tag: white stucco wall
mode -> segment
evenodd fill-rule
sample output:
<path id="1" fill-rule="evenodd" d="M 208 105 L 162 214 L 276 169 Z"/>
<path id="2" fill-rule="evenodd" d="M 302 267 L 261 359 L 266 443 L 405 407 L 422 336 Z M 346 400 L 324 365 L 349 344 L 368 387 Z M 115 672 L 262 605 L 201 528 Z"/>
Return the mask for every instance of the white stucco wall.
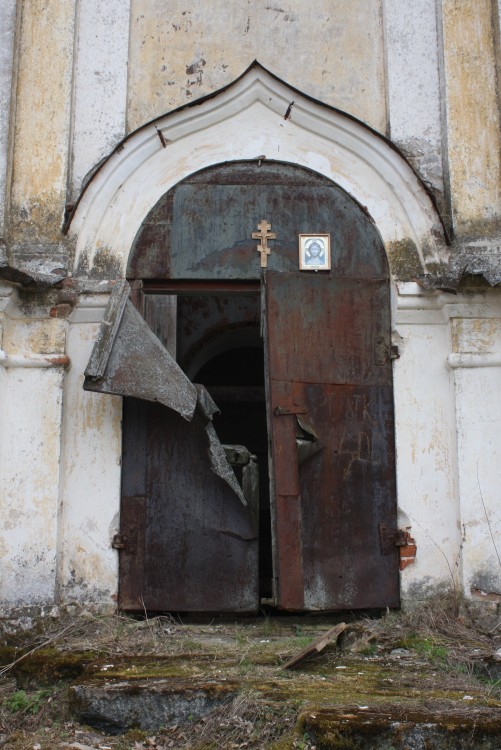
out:
<path id="1" fill-rule="evenodd" d="M 118 532 L 121 477 L 121 399 L 83 391 L 83 373 L 88 361 L 106 305 L 106 296 L 98 295 L 82 298 L 70 319 L 67 351 L 72 363 L 64 384 L 65 411 L 62 432 L 63 445 L 59 505 L 58 567 L 57 584 L 58 596 L 61 601 L 88 601 L 111 607 L 115 604 L 118 585 L 117 552 L 110 547 L 113 535 Z"/>
<path id="2" fill-rule="evenodd" d="M 461 521 L 463 540 L 463 583 L 465 591 L 481 600 L 484 594 L 501 593 L 501 519 L 499 498 L 501 479 L 501 300 L 495 292 L 483 292 L 470 300 L 470 304 L 456 311 L 452 319 L 453 349 L 449 362 L 454 374 L 455 383 L 457 424 L 459 485 L 461 504 Z"/>
<path id="3" fill-rule="evenodd" d="M 278 9 L 263 2 L 208 3 L 173 0 L 167 13 L 161 0 L 70 0 L 58 5 L 29 0 L 2 0 L 0 10 L 0 233 L 38 268 L 54 269 L 48 246 L 69 253 L 81 297 L 69 321 L 53 317 L 42 290 L 21 302 L 15 286 L 0 286 L 0 552 L 2 563 L 0 601 L 11 604 L 87 601 L 112 607 L 117 589 L 117 553 L 109 544 L 119 525 L 121 400 L 82 391 L 83 373 L 107 299 L 108 282 L 125 271 L 129 250 L 140 223 L 162 193 L 193 171 L 225 160 L 271 158 L 304 165 L 329 177 L 366 207 L 382 236 L 394 272 L 411 242 L 417 249 L 417 273 L 431 269 L 448 255 L 438 214 L 409 164 L 442 195 L 445 214 L 450 189 L 456 234 L 481 242 L 496 236 L 501 210 L 498 79 L 499 22 L 492 29 L 492 7 L 500 16 L 500 3 L 486 0 L 382 0 L 290 1 Z M 499 289 L 456 296 L 425 292 L 415 284 L 395 286 L 394 339 L 401 357 L 394 363 L 398 490 L 401 522 L 417 541 L 417 558 L 402 573 L 403 597 L 421 596 L 431 582 L 501 592 L 499 485 L 501 477 L 500 300 Z M 66 240 L 60 232 L 65 203 L 74 201 L 86 176 L 123 136 L 155 117 L 157 122 L 132 136 L 99 172 L 82 199 Z M 255 59 L 308 96 L 304 97 L 257 67 L 236 85 L 203 104 L 171 114 L 163 114 L 231 83 Z M 350 117 L 359 118 L 403 150 L 408 164 L 381 138 Z M 346 116 L 310 101 L 309 96 L 345 111 Z M 72 362 L 68 370 L 57 359 L 66 354 Z M 163 149 L 156 127 L 168 143 Z M 284 116 L 293 100 L 290 119 Z"/>
<path id="4" fill-rule="evenodd" d="M 395 323 L 394 339 L 399 347 L 400 357 L 394 364 L 394 389 L 396 424 L 397 474 L 398 505 L 400 513 L 399 524 L 402 528 L 410 527 L 410 533 L 417 543 L 416 561 L 402 573 L 402 594 L 404 599 L 421 598 L 440 583 L 457 587 L 461 584 L 461 536 L 459 524 L 460 510 L 457 479 L 456 427 L 453 376 L 447 364 L 447 355 L 451 346 L 451 336 L 446 307 L 452 296 L 434 292 L 426 294 L 415 284 L 401 284 Z"/>
<path id="5" fill-rule="evenodd" d="M 425 180 L 440 191 L 444 190 L 443 163 L 443 124 L 440 94 L 440 75 L 441 55 L 437 25 L 437 0 L 423 0 L 419 3 L 399 0 L 383 0 L 384 14 L 386 72 L 389 137 L 400 147 Z"/>
<path id="6" fill-rule="evenodd" d="M 36 604 L 54 601 L 55 589 L 56 553 L 58 535 L 57 516 L 57 498 L 59 482 L 60 436 L 61 427 L 63 366 L 54 365 L 64 353 L 65 331 L 59 320 L 47 319 L 41 310 L 38 318 L 26 318 L 20 310 L 16 293 L 7 287 L 0 290 L 0 319 L 2 332 L 0 354 L 0 551 L 2 559 L 0 570 L 0 601 L 5 605 Z"/>
<path id="7" fill-rule="evenodd" d="M 81 189 L 84 178 L 103 158 L 109 154 L 125 134 L 127 94 L 127 74 L 130 6 L 122 0 L 109 0 L 105 3 L 99 0 L 80 0 L 77 7 L 75 67 L 73 89 L 72 128 L 70 148 L 71 158 L 70 194 L 72 201 L 76 199 Z"/>

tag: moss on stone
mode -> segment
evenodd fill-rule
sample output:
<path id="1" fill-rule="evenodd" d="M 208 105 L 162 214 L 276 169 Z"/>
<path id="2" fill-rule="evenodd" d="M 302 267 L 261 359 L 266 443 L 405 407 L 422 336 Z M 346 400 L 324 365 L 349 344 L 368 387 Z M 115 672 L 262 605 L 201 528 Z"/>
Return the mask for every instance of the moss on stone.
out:
<path id="1" fill-rule="evenodd" d="M 28 684 L 46 685 L 51 684 L 59 680 L 72 680 L 82 675 L 87 665 L 96 659 L 96 653 L 89 651 L 82 652 L 64 651 L 53 648 L 45 648 L 36 650 L 31 653 L 20 651 L 12 647 L 1 647 L 0 652 L 0 666 L 5 667 L 12 665 L 9 670 L 9 674 L 16 678 L 19 686 L 23 687 Z"/>

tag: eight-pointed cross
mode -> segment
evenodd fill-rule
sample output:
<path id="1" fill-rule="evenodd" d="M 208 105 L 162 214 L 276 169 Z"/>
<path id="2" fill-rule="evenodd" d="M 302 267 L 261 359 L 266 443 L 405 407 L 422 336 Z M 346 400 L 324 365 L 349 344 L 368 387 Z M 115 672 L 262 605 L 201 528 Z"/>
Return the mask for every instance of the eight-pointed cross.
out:
<path id="1" fill-rule="evenodd" d="M 252 238 L 261 240 L 256 250 L 261 254 L 261 268 L 267 268 L 267 257 L 271 251 L 267 244 L 269 239 L 276 239 L 276 232 L 270 232 L 271 226 L 264 218 L 257 226 L 260 231 L 252 233 Z"/>

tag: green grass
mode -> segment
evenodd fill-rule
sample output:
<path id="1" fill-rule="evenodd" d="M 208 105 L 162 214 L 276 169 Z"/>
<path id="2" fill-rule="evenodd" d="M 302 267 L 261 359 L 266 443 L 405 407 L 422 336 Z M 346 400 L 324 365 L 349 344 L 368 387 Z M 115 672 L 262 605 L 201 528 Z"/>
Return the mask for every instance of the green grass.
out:
<path id="1" fill-rule="evenodd" d="M 52 691 L 44 689 L 40 689 L 30 694 L 23 690 L 16 691 L 5 700 L 5 706 L 13 714 L 19 713 L 34 714 L 38 714 L 46 702 Z"/>
<path id="2" fill-rule="evenodd" d="M 438 661 L 445 661 L 449 655 L 449 652 L 447 647 L 427 637 L 423 637 L 413 634 L 401 640 L 401 646 L 408 649 L 414 650 L 421 657 L 433 662 Z"/>

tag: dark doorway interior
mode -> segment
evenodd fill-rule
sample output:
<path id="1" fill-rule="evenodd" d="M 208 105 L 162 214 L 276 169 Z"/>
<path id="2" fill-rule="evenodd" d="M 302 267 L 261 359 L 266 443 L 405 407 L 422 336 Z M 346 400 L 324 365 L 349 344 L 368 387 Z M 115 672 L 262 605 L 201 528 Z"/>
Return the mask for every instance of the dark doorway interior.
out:
<path id="1" fill-rule="evenodd" d="M 264 383 L 264 350 L 260 332 L 260 293 L 244 294 L 192 294 L 180 292 L 177 297 L 176 353 L 178 362 L 194 383 L 199 383 L 205 386 L 220 410 L 212 421 L 221 444 L 244 445 L 257 459 L 259 470 L 259 594 L 261 600 L 272 598 L 272 577 L 273 577 L 266 403 Z"/>
<path id="2" fill-rule="evenodd" d="M 201 368 L 194 378 L 195 382 L 204 384 L 221 411 L 214 419 L 214 425 L 220 441 L 224 444 L 244 444 L 257 458 L 259 469 L 259 584 L 261 599 L 270 599 L 272 595 L 272 571 L 271 526 L 268 462 L 268 446 L 264 384 L 264 358 L 263 347 L 242 346 L 233 348 L 214 357 Z"/>

